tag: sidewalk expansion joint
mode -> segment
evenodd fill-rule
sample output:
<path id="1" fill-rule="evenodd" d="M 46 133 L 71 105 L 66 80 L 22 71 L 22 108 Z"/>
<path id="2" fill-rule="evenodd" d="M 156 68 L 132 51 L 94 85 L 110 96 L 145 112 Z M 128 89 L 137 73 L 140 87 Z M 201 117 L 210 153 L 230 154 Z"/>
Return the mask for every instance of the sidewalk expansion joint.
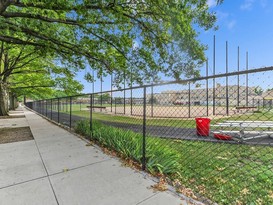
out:
<path id="1" fill-rule="evenodd" d="M 59 203 L 54 189 L 51 181 L 49 175 L 48 171 L 46 167 L 40 151 L 36 141 L 35 137 L 33 136 L 35 144 L 36 147 L 38 152 L 44 168 L 46 172 L 48 180 L 54 196 L 56 201 L 57 205 L 59 205 Z M 30 127 L 30 129 L 32 129 L 29 122 L 28 118 L 26 116 L 26 119 Z"/>
<path id="2" fill-rule="evenodd" d="M 3 189 L 15 186 L 23 184 L 34 181 L 41 179 L 48 178 L 48 176 L 41 176 L 43 177 L 39 177 L 32 179 L 28 180 L 17 183 L 16 183 L 2 187 L 0 187 L 0 190 Z"/>
<path id="3" fill-rule="evenodd" d="M 103 161 L 96 162 L 89 164 L 84 165 L 77 167 L 69 169 L 65 170 L 67 171 L 62 171 L 58 172 L 48 175 L 49 177 L 52 176 L 58 175 L 64 173 L 65 173 L 79 169 L 91 166 L 97 164 L 98 164 L 109 161 L 112 159 L 107 159 L 105 160 L 101 160 Z"/>
<path id="4" fill-rule="evenodd" d="M 148 200 L 152 198 L 159 193 L 154 193 L 154 194 L 144 199 L 136 204 L 137 205 L 139 205 Z"/>

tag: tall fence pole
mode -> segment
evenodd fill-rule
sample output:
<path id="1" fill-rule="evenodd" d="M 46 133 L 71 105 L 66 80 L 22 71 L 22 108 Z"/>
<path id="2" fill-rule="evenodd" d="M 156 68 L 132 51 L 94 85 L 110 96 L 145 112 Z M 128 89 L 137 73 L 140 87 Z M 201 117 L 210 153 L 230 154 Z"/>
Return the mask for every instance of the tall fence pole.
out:
<path id="1" fill-rule="evenodd" d="M 238 73 L 237 78 L 237 106 L 241 105 L 240 104 L 240 77 Z M 240 49 L 238 45 L 238 51 L 237 56 L 238 54 L 237 59 L 237 67 L 239 73 L 240 70 L 240 61 L 239 56 L 240 58 L 239 54 L 240 56 Z"/>
<path id="2" fill-rule="evenodd" d="M 111 102 L 110 100 L 111 106 L 111 111 L 112 113 L 113 99 L 113 72 L 111 72 L 111 93 L 110 91 L 111 95 Z"/>
<path id="3" fill-rule="evenodd" d="M 80 98 L 80 100 L 80 112 L 81 110 L 81 105 L 82 103 Z"/>
<path id="4" fill-rule="evenodd" d="M 130 77 L 130 89 L 131 87 L 130 92 L 130 114 L 132 117 L 133 113 L 133 93 L 132 92 L 133 88 L 132 90 L 133 84 L 132 74 L 132 70 L 131 68 Z"/>
<path id="5" fill-rule="evenodd" d="M 39 100 L 37 104 L 38 104 L 38 112 L 41 113 L 41 101 Z"/>
<path id="6" fill-rule="evenodd" d="M 191 115 L 191 96 L 190 91 L 191 93 L 190 86 L 190 81 L 189 83 L 188 96 L 188 116 L 190 119 Z"/>
<path id="7" fill-rule="evenodd" d="M 216 47 L 215 49 L 216 39 L 214 34 L 213 45 L 213 75 L 215 76 L 216 62 L 215 64 L 216 60 Z M 216 113 L 215 110 L 215 77 L 213 79 L 213 115 L 217 114 Z"/>
<path id="8" fill-rule="evenodd" d="M 58 123 L 60 123 L 60 98 L 58 98 L 57 112 L 59 113 L 57 113 L 58 119 Z"/>
<path id="9" fill-rule="evenodd" d="M 66 98 L 66 112 L 68 112 L 68 98 Z"/>
<path id="10" fill-rule="evenodd" d="M 126 112 L 126 77 L 125 74 L 126 76 L 125 72 L 124 70 L 124 116 Z"/>
<path id="11" fill-rule="evenodd" d="M 146 168 L 146 86 L 144 86 L 143 91 L 143 133 L 142 150 L 142 170 L 145 170 Z"/>
<path id="12" fill-rule="evenodd" d="M 246 75 L 246 105 L 248 108 L 248 72 Z M 248 70 L 248 52 L 246 52 L 246 70 Z"/>
<path id="13" fill-rule="evenodd" d="M 93 94 L 91 94 L 90 97 L 90 136 L 91 134 L 90 138 L 90 140 L 93 135 L 93 120 L 92 116 L 93 112 Z"/>
<path id="14" fill-rule="evenodd" d="M 51 121 L 52 119 L 52 112 L 53 106 L 52 103 L 53 105 L 53 100 L 51 98 Z"/>
<path id="15" fill-rule="evenodd" d="M 72 98 L 70 95 L 70 119 L 69 126 L 71 129 L 72 125 Z"/>
<path id="16" fill-rule="evenodd" d="M 226 76 L 226 114 L 228 117 L 229 113 L 229 96 L 228 81 L 228 76 Z M 228 72 L 228 43 L 226 40 L 226 75 Z"/>
<path id="17" fill-rule="evenodd" d="M 130 93 L 130 114 L 132 117 L 133 113 L 133 103 L 132 90 L 133 90 L 131 86 Z"/>
<path id="18" fill-rule="evenodd" d="M 207 112 L 207 116 L 209 116 L 209 98 L 208 83 L 208 79 L 206 79 L 206 97 L 207 107 L 206 105 Z M 206 61 L 206 77 L 208 77 L 208 58 Z"/>
<path id="19" fill-rule="evenodd" d="M 115 115 L 117 112 L 116 107 L 117 109 L 116 102 L 116 97 L 114 101 L 115 105 Z"/>
<path id="20" fill-rule="evenodd" d="M 94 87 L 95 87 L 94 84 L 94 69 L 92 69 L 93 82 L 92 83 L 92 93 L 94 93 L 95 92 Z"/>
<path id="21" fill-rule="evenodd" d="M 47 100 L 45 100 L 45 115 L 47 118 Z"/>
<path id="22" fill-rule="evenodd" d="M 100 84 L 101 82 L 100 89 L 101 93 L 100 94 L 100 106 L 102 107 L 102 99 L 103 99 L 102 96 L 103 98 L 102 93 L 103 87 L 102 89 L 103 83 L 102 71 L 101 70 L 101 75 L 100 82 L 101 80 Z M 101 108 L 100 107 L 100 112 L 102 112 L 102 108 Z"/>
<path id="23" fill-rule="evenodd" d="M 153 107 L 154 109 L 154 88 L 155 87 L 151 86 L 151 117 L 155 116 L 153 115 L 154 111 Z"/>

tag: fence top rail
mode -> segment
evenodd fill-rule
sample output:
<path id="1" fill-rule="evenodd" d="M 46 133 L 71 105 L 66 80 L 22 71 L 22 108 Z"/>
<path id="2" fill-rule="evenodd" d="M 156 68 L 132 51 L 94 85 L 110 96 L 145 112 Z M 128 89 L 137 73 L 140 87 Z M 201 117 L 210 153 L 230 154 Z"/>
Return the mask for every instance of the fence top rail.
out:
<path id="1" fill-rule="evenodd" d="M 72 96 L 68 96 L 56 98 L 51 98 L 54 99 L 60 99 L 74 97 L 78 97 L 86 95 L 94 95 L 98 94 L 105 93 L 119 92 L 134 89 L 141 89 L 145 87 L 147 88 L 150 87 L 154 87 L 166 85 L 177 84 L 188 84 L 193 83 L 196 81 L 207 80 L 212 79 L 225 77 L 236 76 L 247 74 L 262 72 L 269 71 L 273 71 L 273 66 L 268 66 L 270 67 L 265 67 L 253 69 L 239 71 L 227 73 L 218 74 L 214 75 L 198 77 L 189 79 L 181 80 L 171 81 L 156 83 L 145 85 L 141 85 L 133 87 L 123 88 L 111 90 L 104 91 L 100 92 L 88 93 L 80 94 Z M 43 99 L 46 100 L 51 100 L 49 99 Z"/>

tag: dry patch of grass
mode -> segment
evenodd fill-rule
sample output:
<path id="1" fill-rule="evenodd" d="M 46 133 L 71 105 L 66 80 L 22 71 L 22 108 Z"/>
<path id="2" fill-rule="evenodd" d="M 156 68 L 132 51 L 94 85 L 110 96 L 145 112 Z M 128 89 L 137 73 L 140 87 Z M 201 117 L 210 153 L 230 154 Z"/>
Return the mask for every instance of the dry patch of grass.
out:
<path id="1" fill-rule="evenodd" d="M 15 142 L 22 141 L 33 140 L 33 137 L 29 127 L 18 127 L 16 128 L 1 128 L 0 131 L 0 144 Z"/>

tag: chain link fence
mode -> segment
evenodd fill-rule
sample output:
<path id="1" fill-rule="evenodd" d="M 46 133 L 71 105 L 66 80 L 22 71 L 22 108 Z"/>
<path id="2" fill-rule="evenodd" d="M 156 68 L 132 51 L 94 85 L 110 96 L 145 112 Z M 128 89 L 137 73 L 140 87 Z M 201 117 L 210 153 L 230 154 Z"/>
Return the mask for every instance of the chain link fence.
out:
<path id="1" fill-rule="evenodd" d="M 68 97 L 36 101 L 27 103 L 28 107 L 56 122 L 74 129 L 81 134 L 103 146 L 115 151 L 122 157 L 138 163 L 146 170 L 154 174 L 165 176 L 167 181 L 173 185 L 177 191 L 202 201 L 206 204 L 211 204 L 215 202 L 219 204 L 273 204 L 273 114 L 272 103 L 273 97 L 272 68 L 258 69 L 203 77 L 196 79 L 150 85 Z"/>

